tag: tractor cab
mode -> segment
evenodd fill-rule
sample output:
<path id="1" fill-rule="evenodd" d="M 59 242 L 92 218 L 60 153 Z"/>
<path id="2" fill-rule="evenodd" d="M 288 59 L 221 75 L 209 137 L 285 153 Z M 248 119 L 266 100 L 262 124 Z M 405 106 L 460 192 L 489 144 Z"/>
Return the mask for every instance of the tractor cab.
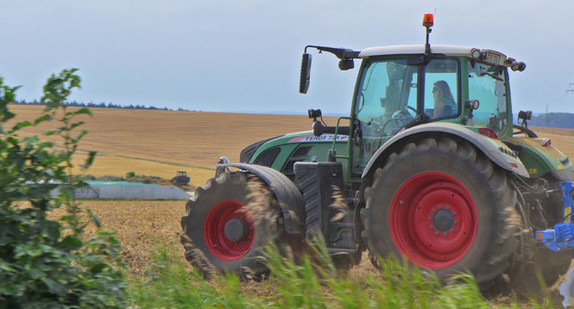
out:
<path id="1" fill-rule="evenodd" d="M 377 150 L 388 140 L 400 131 L 422 124 L 436 122 L 448 122 L 468 126 L 469 129 L 490 137 L 504 137 L 512 135 L 512 116 L 506 65 L 509 61 L 505 55 L 494 51 L 454 46 L 433 46 L 432 54 L 424 55 L 425 46 L 394 46 L 367 49 L 358 54 L 363 60 L 354 98 L 351 119 L 351 139 L 352 174 L 360 175 Z M 503 59 L 496 62 L 485 59 Z"/>
<path id="2" fill-rule="evenodd" d="M 349 141 L 348 158 L 351 178 L 360 177 L 378 149 L 397 133 L 418 125 L 437 122 L 446 122 L 462 125 L 470 130 L 491 138 L 503 138 L 512 136 L 513 132 L 511 103 L 507 68 L 522 72 L 525 68 L 525 64 L 496 51 L 462 46 L 430 46 L 428 38 L 432 25 L 426 18 L 423 24 L 427 28 L 427 43 L 423 45 L 393 46 L 367 48 L 359 52 L 348 49 L 308 45 L 303 56 L 300 89 L 300 93 L 306 93 L 310 82 L 310 72 L 311 54 L 307 53 L 307 49 L 311 48 L 332 53 L 340 59 L 339 67 L 344 70 L 354 68 L 353 59 L 362 59 L 352 106 L 348 128 L 337 128 L 338 133 L 349 131 Z M 315 133 L 333 133 L 336 128 L 322 128 Z"/>

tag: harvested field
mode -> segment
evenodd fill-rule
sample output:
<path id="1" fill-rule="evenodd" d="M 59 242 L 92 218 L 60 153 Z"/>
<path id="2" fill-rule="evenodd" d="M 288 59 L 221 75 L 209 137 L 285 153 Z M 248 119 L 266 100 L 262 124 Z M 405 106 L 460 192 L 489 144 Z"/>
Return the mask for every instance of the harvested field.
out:
<path id="1" fill-rule="evenodd" d="M 558 148 L 561 151 L 566 154 L 571 158 L 574 158 L 574 129 L 563 129 L 540 127 L 531 127 L 540 137 L 551 138 L 552 140 L 552 144 Z"/>
<path id="2" fill-rule="evenodd" d="M 219 157 L 226 156 L 232 161 L 237 162 L 241 150 L 247 145 L 266 138 L 292 132 L 310 130 L 311 122 L 306 115 L 273 115 L 170 111 L 92 108 L 93 117 L 82 116 L 81 120 L 85 121 L 83 128 L 91 131 L 82 141 L 80 148 L 84 150 L 97 150 L 99 154 L 93 166 L 87 173 L 99 176 L 112 174 L 121 176 L 130 171 L 140 174 L 172 178 L 177 170 L 187 170 L 191 175 L 191 184 L 202 185 L 212 175 Z M 10 109 L 18 115 L 18 120 L 31 120 L 41 114 L 42 106 L 11 105 Z M 48 127 L 41 126 L 27 131 L 31 134 L 39 134 Z M 336 123 L 333 118 L 325 117 L 329 123 Z"/>
<path id="3" fill-rule="evenodd" d="M 103 230 L 116 232 L 122 246 L 122 258 L 134 275 L 141 275 L 149 265 L 153 248 L 163 245 L 182 247 L 179 243 L 181 228 L 179 223 L 181 218 L 185 213 L 185 201 L 127 201 L 117 200 L 107 201 L 85 200 L 80 202 L 83 208 L 89 208 L 100 220 Z M 63 208 L 53 211 L 53 217 L 59 217 L 64 214 Z M 87 230 L 88 236 L 96 230 L 92 223 Z"/>

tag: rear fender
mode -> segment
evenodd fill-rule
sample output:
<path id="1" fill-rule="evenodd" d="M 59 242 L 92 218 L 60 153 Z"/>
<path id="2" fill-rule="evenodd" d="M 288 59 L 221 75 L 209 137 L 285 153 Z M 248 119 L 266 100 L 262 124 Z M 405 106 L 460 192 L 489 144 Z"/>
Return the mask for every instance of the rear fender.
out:
<path id="1" fill-rule="evenodd" d="M 254 164 L 233 163 L 217 164 L 217 168 L 226 168 L 233 167 L 241 170 L 248 171 L 260 177 L 269 187 L 277 199 L 279 203 L 283 217 L 286 233 L 303 237 L 305 236 L 305 230 L 304 225 L 305 219 L 304 200 L 301 194 L 293 182 L 283 174 L 271 168 Z"/>
<path id="2" fill-rule="evenodd" d="M 508 138 L 506 141 L 516 146 L 517 149 L 520 149 L 519 154 L 521 159 L 524 163 L 531 178 L 539 178 L 549 173 L 555 178 L 562 181 L 574 181 L 573 165 L 568 156 L 563 153 L 556 148 L 545 138 L 534 138 L 521 136 Z"/>
<path id="3" fill-rule="evenodd" d="M 392 153 L 400 151 L 401 148 L 408 143 L 428 137 L 447 136 L 457 137 L 470 143 L 497 165 L 502 168 L 523 177 L 530 177 L 522 162 L 519 160 L 518 155 L 501 141 L 496 139 L 489 138 L 473 131 L 461 125 L 449 123 L 430 123 L 413 127 L 397 134 L 390 139 L 379 148 L 368 163 L 362 175 L 362 179 L 370 179 L 375 170 L 386 162 L 386 158 Z"/>

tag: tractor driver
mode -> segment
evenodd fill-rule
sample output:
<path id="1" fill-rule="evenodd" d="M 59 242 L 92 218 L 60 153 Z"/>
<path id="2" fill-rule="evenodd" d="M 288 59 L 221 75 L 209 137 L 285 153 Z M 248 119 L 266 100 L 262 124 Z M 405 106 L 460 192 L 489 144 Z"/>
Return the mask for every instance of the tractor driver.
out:
<path id="1" fill-rule="evenodd" d="M 457 106 L 447 82 L 441 80 L 434 83 L 433 92 L 432 90 L 434 101 L 434 113 L 433 118 L 439 118 L 456 115 L 457 111 Z"/>

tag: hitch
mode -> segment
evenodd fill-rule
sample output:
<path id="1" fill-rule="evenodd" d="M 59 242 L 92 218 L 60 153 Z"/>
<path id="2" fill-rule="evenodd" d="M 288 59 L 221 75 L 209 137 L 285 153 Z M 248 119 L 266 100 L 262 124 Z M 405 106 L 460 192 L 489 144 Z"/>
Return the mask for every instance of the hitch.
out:
<path id="1" fill-rule="evenodd" d="M 535 238 L 542 241 L 546 247 L 553 251 L 557 252 L 561 250 L 574 247 L 574 225 L 571 220 L 573 203 L 574 182 L 562 181 L 560 184 L 564 206 L 564 222 L 555 225 L 553 229 L 548 229 L 535 232 Z"/>

